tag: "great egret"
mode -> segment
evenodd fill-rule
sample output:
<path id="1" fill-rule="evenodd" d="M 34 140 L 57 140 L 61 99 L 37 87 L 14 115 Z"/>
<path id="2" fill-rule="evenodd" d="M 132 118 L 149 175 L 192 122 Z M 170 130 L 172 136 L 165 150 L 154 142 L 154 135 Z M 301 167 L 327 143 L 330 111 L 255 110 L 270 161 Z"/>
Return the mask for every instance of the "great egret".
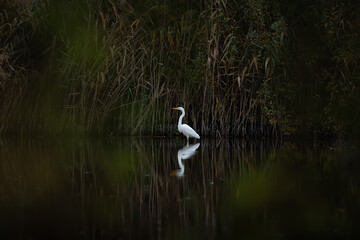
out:
<path id="1" fill-rule="evenodd" d="M 178 127 L 178 131 L 180 132 L 187 137 L 187 142 L 189 141 L 189 137 L 193 138 L 200 139 L 200 136 L 196 133 L 194 129 L 193 129 L 189 126 L 186 124 L 182 124 L 182 120 L 185 115 L 185 111 L 184 108 L 180 107 L 176 107 L 178 108 L 173 108 L 171 109 L 180 110 L 182 113 L 180 117 L 179 116 Z"/>
<path id="2" fill-rule="evenodd" d="M 179 150 L 177 154 L 178 164 L 180 169 L 178 170 L 174 170 L 171 175 L 174 175 L 180 178 L 184 176 L 185 167 L 182 161 L 183 160 L 190 159 L 194 154 L 195 156 L 197 148 L 200 146 L 200 142 L 196 144 L 188 145 Z"/>

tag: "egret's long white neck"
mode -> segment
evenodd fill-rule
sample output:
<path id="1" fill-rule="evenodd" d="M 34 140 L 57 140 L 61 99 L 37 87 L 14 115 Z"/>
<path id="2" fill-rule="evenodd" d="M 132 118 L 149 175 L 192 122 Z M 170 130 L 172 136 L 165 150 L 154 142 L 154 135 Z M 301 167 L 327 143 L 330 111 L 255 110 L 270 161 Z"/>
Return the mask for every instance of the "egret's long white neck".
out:
<path id="1" fill-rule="evenodd" d="M 181 109 L 179 110 L 183 113 L 182 114 L 179 118 L 178 125 L 179 128 L 182 124 L 182 120 L 185 115 L 185 111 Z"/>

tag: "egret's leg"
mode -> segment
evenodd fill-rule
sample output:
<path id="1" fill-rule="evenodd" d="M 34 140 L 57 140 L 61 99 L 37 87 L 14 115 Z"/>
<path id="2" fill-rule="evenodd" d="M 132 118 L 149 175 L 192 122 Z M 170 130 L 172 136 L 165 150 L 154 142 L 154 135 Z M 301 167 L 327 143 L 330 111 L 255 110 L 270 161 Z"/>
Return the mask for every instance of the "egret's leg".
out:
<path id="1" fill-rule="evenodd" d="M 187 146 L 189 143 L 189 136 L 187 134 Z"/>

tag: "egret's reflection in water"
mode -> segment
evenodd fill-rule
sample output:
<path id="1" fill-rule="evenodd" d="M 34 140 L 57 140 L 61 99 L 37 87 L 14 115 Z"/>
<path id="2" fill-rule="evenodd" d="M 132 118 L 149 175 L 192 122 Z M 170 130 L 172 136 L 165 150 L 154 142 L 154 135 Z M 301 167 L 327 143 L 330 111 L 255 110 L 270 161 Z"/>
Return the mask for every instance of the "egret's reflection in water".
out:
<path id="1" fill-rule="evenodd" d="M 178 151 L 177 155 L 178 163 L 180 169 L 172 171 L 172 174 L 170 175 L 174 175 L 180 178 L 184 177 L 185 167 L 182 161 L 183 160 L 189 159 L 196 154 L 196 151 L 197 149 L 200 145 L 200 143 L 196 143 L 196 144 L 187 145 Z"/>

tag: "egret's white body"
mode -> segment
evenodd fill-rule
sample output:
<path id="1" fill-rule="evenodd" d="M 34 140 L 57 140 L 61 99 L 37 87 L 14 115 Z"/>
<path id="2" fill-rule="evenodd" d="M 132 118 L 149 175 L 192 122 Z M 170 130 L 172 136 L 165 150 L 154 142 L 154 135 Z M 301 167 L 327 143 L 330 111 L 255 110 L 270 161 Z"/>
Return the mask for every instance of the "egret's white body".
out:
<path id="1" fill-rule="evenodd" d="M 200 139 L 200 136 L 196 133 L 194 129 L 193 129 L 189 126 L 186 124 L 182 124 L 182 120 L 185 115 L 185 111 L 184 108 L 180 107 L 176 107 L 178 108 L 173 108 L 171 109 L 180 110 L 182 113 L 180 117 L 179 116 L 178 127 L 178 131 L 180 132 L 187 137 L 187 141 L 189 141 L 189 137 L 197 139 Z"/>
<path id="2" fill-rule="evenodd" d="M 178 164 L 180 169 L 172 172 L 172 175 L 174 175 L 180 178 L 184 176 L 185 168 L 184 163 L 183 165 L 183 160 L 189 159 L 190 158 L 194 155 L 195 155 L 197 149 L 200 145 L 200 143 L 195 144 L 190 145 L 188 145 L 179 150 L 177 154 Z"/>

